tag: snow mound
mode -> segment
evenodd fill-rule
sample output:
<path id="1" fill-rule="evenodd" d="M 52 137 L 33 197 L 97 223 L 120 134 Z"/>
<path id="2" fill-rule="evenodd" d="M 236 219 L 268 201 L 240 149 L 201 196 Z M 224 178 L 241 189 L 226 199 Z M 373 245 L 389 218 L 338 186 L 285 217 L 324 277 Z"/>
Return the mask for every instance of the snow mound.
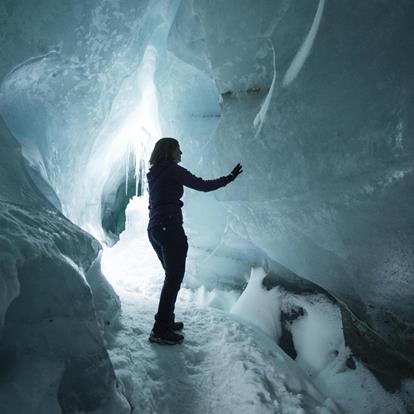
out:
<path id="1" fill-rule="evenodd" d="M 346 413 L 369 414 L 373 412 L 387 414 L 392 412 L 399 413 L 406 413 L 405 403 L 408 398 L 401 394 L 392 394 L 386 391 L 371 372 L 356 358 L 345 344 L 342 328 L 341 312 L 338 306 L 320 294 L 309 294 L 305 295 L 293 294 L 278 287 L 266 289 L 262 283 L 266 273 L 261 267 L 252 268 L 250 279 L 246 288 L 231 310 L 231 312 L 249 324 L 257 327 L 270 338 L 276 342 L 280 341 L 283 328 L 287 328 L 290 332 L 296 357 L 295 361 L 308 375 L 320 390 L 337 402 Z M 283 326 L 282 313 L 285 319 L 285 326 Z"/>

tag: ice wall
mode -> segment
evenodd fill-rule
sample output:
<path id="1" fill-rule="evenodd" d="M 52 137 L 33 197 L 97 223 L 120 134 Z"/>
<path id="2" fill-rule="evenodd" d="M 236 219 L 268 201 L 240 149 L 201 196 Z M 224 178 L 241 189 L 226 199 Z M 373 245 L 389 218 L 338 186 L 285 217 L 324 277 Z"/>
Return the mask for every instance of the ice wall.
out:
<path id="1" fill-rule="evenodd" d="M 414 313 L 410 304 L 414 266 L 414 216 L 412 212 L 414 183 L 413 160 L 413 87 L 414 59 L 409 52 L 414 46 L 413 20 L 414 8 L 410 1 L 336 2 L 311 1 L 303 3 L 263 1 L 255 2 L 206 2 L 196 0 L 182 3 L 170 32 L 170 52 L 212 80 L 221 98 L 221 116 L 217 129 L 204 149 L 198 168 L 201 175 L 219 175 L 232 163 L 242 162 L 245 172 L 238 182 L 217 194 L 233 231 L 262 249 L 272 258 L 301 276 L 318 284 L 345 302 L 391 344 L 408 355 L 412 350 Z M 180 90 L 176 99 L 183 97 Z"/>
<path id="2" fill-rule="evenodd" d="M 125 158 L 127 142 L 117 139 L 127 119 L 136 111 L 141 98 L 145 98 L 143 84 L 146 79 L 142 74 L 147 46 L 156 41 L 169 16 L 174 10 L 174 2 L 161 1 L 78 1 L 70 2 L 45 0 L 40 3 L 33 1 L 5 1 L 0 3 L 2 58 L 0 64 L 0 111 L 13 134 L 22 144 L 24 153 L 34 167 L 56 192 L 62 204 L 63 210 L 72 220 L 84 225 L 90 220 L 101 216 L 100 194 L 111 173 Z M 94 210 L 88 218 L 81 215 L 88 211 Z"/>
<path id="3" fill-rule="evenodd" d="M 0 384 L 0 411 L 5 414 L 26 413 L 70 413 L 82 411 L 129 413 L 129 406 L 117 389 L 113 369 L 104 345 L 103 333 L 116 323 L 120 307 L 119 300 L 100 272 L 99 253 L 99 243 L 68 220 L 37 190 L 27 172 L 20 147 L 11 135 L 0 117 L 0 307 L 0 357 L 2 368 Z"/>
<path id="4" fill-rule="evenodd" d="M 237 162 L 243 162 L 244 172 L 237 182 L 211 195 L 186 191 L 184 214 L 187 228 L 199 235 L 209 234 L 211 256 L 224 251 L 225 242 L 232 241 L 226 253 L 245 259 L 247 245 L 257 260 L 260 251 L 292 273 L 318 284 L 347 304 L 363 320 L 367 322 L 393 346 L 407 355 L 412 353 L 414 315 L 409 300 L 412 289 L 414 218 L 410 208 L 413 203 L 413 56 L 413 4 L 409 0 L 328 2 L 323 0 L 301 2 L 265 0 L 108 1 L 1 1 L 0 5 L 0 37 L 2 44 L 0 64 L 0 113 L 19 142 L 43 193 L 71 219 L 104 239 L 99 225 L 102 213 L 114 203 L 132 141 L 138 139 L 150 148 L 159 133 L 180 139 L 184 166 L 207 179 L 227 174 Z M 16 192 L 6 185 L 1 192 L 29 203 L 31 191 Z M 8 282 L 4 311 L 19 289 L 14 278 Z M 243 278 L 235 267 L 232 282 Z"/>

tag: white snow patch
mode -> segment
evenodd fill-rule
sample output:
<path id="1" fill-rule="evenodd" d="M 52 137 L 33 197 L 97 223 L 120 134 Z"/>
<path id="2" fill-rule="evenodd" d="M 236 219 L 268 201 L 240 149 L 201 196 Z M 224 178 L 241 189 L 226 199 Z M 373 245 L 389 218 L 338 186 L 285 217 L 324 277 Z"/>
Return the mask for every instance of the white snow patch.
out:
<path id="1" fill-rule="evenodd" d="M 236 302 L 239 296 L 238 292 L 230 291 L 226 291 L 215 288 L 209 292 L 204 285 L 196 290 L 195 297 L 196 302 L 197 306 L 202 308 L 211 307 L 219 309 L 225 311 L 229 312 Z"/>
<path id="2" fill-rule="evenodd" d="M 233 307 L 232 312 L 248 323 L 257 327 L 264 333 L 274 340 L 279 341 L 281 330 L 281 312 L 288 312 L 294 309 L 301 309 L 303 314 L 291 322 L 289 327 L 297 355 L 295 362 L 312 380 L 318 389 L 338 403 L 345 412 L 351 414 L 392 413 L 407 413 L 403 403 L 408 399 L 404 395 L 388 393 L 381 385 L 375 377 L 358 359 L 353 356 L 350 349 L 346 347 L 342 329 L 342 322 L 339 307 L 320 294 L 297 295 L 286 292 L 277 287 L 267 291 L 262 282 L 266 274 L 262 268 L 254 268 L 251 272 L 251 277 L 245 290 Z M 351 368 L 355 363 L 355 369 Z"/>
<path id="3" fill-rule="evenodd" d="M 280 293 L 276 288 L 268 291 L 264 288 L 262 282 L 266 274 L 262 267 L 251 269 L 251 275 L 247 286 L 237 302 L 231 310 L 232 313 L 260 328 L 265 333 L 269 335 L 275 342 L 279 341 L 281 333 L 280 314 L 280 308 L 281 304 L 280 297 Z"/>

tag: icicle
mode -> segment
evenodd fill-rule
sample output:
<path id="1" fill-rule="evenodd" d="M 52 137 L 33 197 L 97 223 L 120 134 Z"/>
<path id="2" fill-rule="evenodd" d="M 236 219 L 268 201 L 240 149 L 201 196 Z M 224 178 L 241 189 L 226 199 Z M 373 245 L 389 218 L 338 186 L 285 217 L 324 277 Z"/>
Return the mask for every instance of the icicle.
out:
<path id="1" fill-rule="evenodd" d="M 146 177 L 145 173 L 146 169 L 146 165 L 144 160 L 146 159 L 146 152 L 144 144 L 145 143 L 141 141 L 140 156 L 140 160 L 139 181 L 141 185 L 141 196 L 145 196 L 145 188 L 146 180 L 145 182 Z M 151 137 L 151 135 L 148 131 L 143 128 L 142 129 L 147 136 Z"/>
<path id="2" fill-rule="evenodd" d="M 141 194 L 143 197 L 146 193 L 146 164 L 144 159 L 142 159 L 142 173 L 141 190 Z"/>
<path id="3" fill-rule="evenodd" d="M 135 196 L 138 196 L 138 188 L 141 176 L 141 158 L 142 154 L 137 145 L 135 148 Z"/>
<path id="4" fill-rule="evenodd" d="M 126 175 L 125 190 L 125 194 L 126 196 L 128 192 L 128 188 L 129 172 L 129 168 L 130 150 L 130 145 L 128 144 L 127 152 L 126 169 Z"/>
<path id="5" fill-rule="evenodd" d="M 139 170 L 138 161 L 136 157 L 135 162 L 135 196 L 139 195 L 138 194 L 139 175 Z"/>
<path id="6" fill-rule="evenodd" d="M 145 195 L 144 194 L 144 180 L 145 164 L 143 159 L 141 157 L 140 164 L 140 174 L 141 192 L 141 196 Z"/>

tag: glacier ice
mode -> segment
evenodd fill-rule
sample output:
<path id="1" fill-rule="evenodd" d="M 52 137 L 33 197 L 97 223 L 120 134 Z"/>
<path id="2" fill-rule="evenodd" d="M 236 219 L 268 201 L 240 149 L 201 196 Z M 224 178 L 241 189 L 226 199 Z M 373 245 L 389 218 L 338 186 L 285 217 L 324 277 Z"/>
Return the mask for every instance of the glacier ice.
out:
<path id="1" fill-rule="evenodd" d="M 100 272 L 99 255 L 99 243 L 64 217 L 35 187 L 26 169 L 20 147 L 11 135 L 0 117 L 1 173 L 0 188 L 1 192 L 0 209 L 0 280 L 1 314 L 0 358 L 2 362 L 2 377 L 0 389 L 0 405 L 2 413 L 55 413 L 107 408 L 128 412 L 129 406 L 117 389 L 113 369 L 106 350 L 102 335 L 111 325 L 116 323 L 120 307 L 119 300 Z M 88 387 L 92 381 L 94 387 Z"/>
<path id="2" fill-rule="evenodd" d="M 229 214 L 228 220 L 233 231 L 262 249 L 272 258 L 301 276 L 315 282 L 348 303 L 359 316 L 367 321 L 395 347 L 409 354 L 406 337 L 399 337 L 397 325 L 405 323 L 408 329 L 413 320 L 409 287 L 413 268 L 413 217 L 410 211 L 413 183 L 412 154 L 412 78 L 409 74 L 414 62 L 402 50 L 412 44 L 413 34 L 406 16 L 412 15 L 412 7 L 405 3 L 397 6 L 360 4 L 358 8 L 330 3 L 325 6 L 311 52 L 295 80 L 285 87 L 282 80 L 313 21 L 316 8 L 310 4 L 301 11 L 294 5 L 283 10 L 283 15 L 270 33 L 267 21 L 272 5 L 261 1 L 254 17 L 237 7 L 232 17 L 238 24 L 228 30 L 224 20 L 227 16 L 201 2 L 193 2 L 205 35 L 206 55 L 210 56 L 215 84 L 222 98 L 221 116 L 211 144 L 204 149 L 202 171 L 221 171 L 228 161 L 242 161 L 246 171 L 243 185 L 229 187 L 216 196 Z M 262 33 L 254 33 L 254 38 L 264 37 L 261 44 L 265 48 L 270 37 L 275 47 L 277 81 L 258 136 L 253 123 L 268 92 L 272 78 L 272 56 L 269 51 L 263 68 L 266 78 L 251 78 L 249 73 L 232 77 L 222 68 L 239 65 L 248 71 L 249 59 L 244 54 L 246 42 L 253 37 L 249 31 L 240 30 L 232 38 L 232 53 L 222 53 L 221 45 L 234 28 L 244 28 L 248 22 Z M 292 32 L 292 42 L 287 43 L 287 35 Z M 253 24 L 264 16 L 262 24 Z"/>
<path id="3" fill-rule="evenodd" d="M 2 317 L 19 297 L 21 286 L 15 270 L 34 252 L 41 252 L 59 240 L 84 238 L 85 242 L 57 259 L 85 289 L 97 290 L 94 307 L 98 317 L 95 335 L 108 322 L 115 325 L 120 305 L 100 274 L 98 252 L 94 242 L 59 216 L 58 210 L 104 243 L 111 244 L 117 239 L 124 208 L 131 194 L 145 194 L 145 181 L 140 177 L 154 142 L 161 134 L 179 139 L 185 167 L 206 179 L 222 175 L 238 162 L 243 162 L 244 172 L 237 184 L 210 195 L 185 192 L 184 220 L 195 255 L 188 263 L 187 285 L 198 292 L 198 303 L 227 310 L 247 284 L 251 267 L 260 266 L 269 274 L 262 282 L 302 292 L 314 291 L 335 298 L 340 305 L 346 345 L 361 356 L 367 343 L 376 342 L 412 367 L 414 320 L 411 295 L 414 269 L 413 160 L 413 59 L 412 54 L 414 5 L 407 1 L 383 2 L 271 1 L 163 1 L 95 0 L 84 2 L 3 0 L 0 4 L 0 113 L 11 132 L 19 141 L 26 161 L 20 163 L 20 148 L 2 132 L 0 196 L 3 222 L 8 224 L 2 230 L 0 310 Z M 47 220 L 46 231 L 28 239 L 40 221 Z M 83 286 L 74 262 L 81 270 L 92 269 Z M 18 209 L 29 204 L 33 212 L 33 219 Z M 17 251 L 11 233 L 24 242 Z M 52 381 L 57 381 L 60 366 L 55 366 Z M 63 227 L 68 238 L 56 236 Z M 278 339 L 276 324 L 271 334 Z"/>

